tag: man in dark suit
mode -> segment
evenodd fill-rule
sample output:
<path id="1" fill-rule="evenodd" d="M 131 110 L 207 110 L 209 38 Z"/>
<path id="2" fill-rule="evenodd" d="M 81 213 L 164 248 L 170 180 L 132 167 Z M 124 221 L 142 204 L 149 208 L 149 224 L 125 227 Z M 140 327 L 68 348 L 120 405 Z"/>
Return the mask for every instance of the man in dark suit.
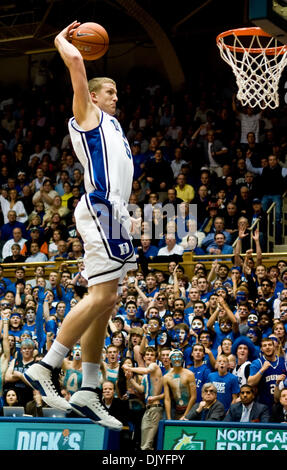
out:
<path id="1" fill-rule="evenodd" d="M 127 404 L 123 401 L 115 397 L 115 387 L 113 382 L 109 381 L 105 381 L 102 385 L 102 397 L 101 401 L 107 410 L 110 414 L 118 419 L 121 418 L 123 424 L 126 426 L 128 425 L 127 416 Z"/>
<path id="2" fill-rule="evenodd" d="M 285 388 L 284 384 L 285 380 L 281 382 L 283 384 L 284 388 L 280 390 L 279 398 L 279 402 L 276 402 L 276 398 L 275 397 L 275 402 L 272 407 L 270 422 L 275 423 L 285 423 L 286 425 L 287 419 L 287 388 Z M 275 392 L 276 394 L 276 390 L 275 388 Z"/>
<path id="3" fill-rule="evenodd" d="M 187 415 L 185 420 L 215 421 L 222 421 L 225 415 L 225 410 L 223 404 L 217 400 L 217 390 L 214 384 L 210 382 L 204 384 L 201 391 L 202 401 L 195 403 Z"/>
<path id="4" fill-rule="evenodd" d="M 229 410 L 224 419 L 224 421 L 233 422 L 265 422 L 265 423 L 270 421 L 270 413 L 268 407 L 265 405 L 255 401 L 255 393 L 253 388 L 250 385 L 246 384 L 241 386 L 240 391 L 240 398 L 241 402 L 232 404 Z"/>
<path id="5" fill-rule="evenodd" d="M 109 413 L 116 418 L 121 420 L 123 424 L 123 428 L 120 434 L 119 439 L 119 444 L 121 449 L 126 450 L 134 450 L 135 443 L 133 435 L 133 426 L 129 423 L 127 418 L 129 413 L 128 400 L 122 400 L 116 397 L 115 396 L 115 383 L 108 380 L 102 383 L 101 401 L 104 406 Z"/>

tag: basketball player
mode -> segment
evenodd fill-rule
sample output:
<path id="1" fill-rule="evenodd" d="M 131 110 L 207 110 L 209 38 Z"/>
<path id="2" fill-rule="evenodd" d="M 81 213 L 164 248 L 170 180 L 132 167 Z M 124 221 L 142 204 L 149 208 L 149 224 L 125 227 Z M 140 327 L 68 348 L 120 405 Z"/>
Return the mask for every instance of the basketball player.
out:
<path id="1" fill-rule="evenodd" d="M 130 236 L 131 220 L 126 206 L 130 197 L 133 174 L 133 162 L 129 144 L 115 116 L 117 97 L 116 83 L 108 78 L 95 78 L 88 83 L 83 59 L 77 48 L 70 43 L 74 31 L 81 23 L 74 21 L 55 37 L 55 45 L 70 73 L 73 89 L 73 117 L 69 122 L 69 130 L 73 146 L 79 160 L 84 168 L 85 193 L 78 204 L 75 213 L 77 228 L 84 242 L 85 254 L 85 269 L 88 282 L 88 294 L 69 313 L 65 318 L 55 341 L 43 360 L 27 371 L 25 377 L 32 387 L 40 391 L 47 405 L 69 411 L 71 409 L 101 425 L 118 430 L 122 429 L 122 424 L 108 413 L 101 403 L 99 395 L 99 369 L 107 324 L 117 299 L 118 285 L 129 270 L 137 269 Z M 82 361 L 82 388 L 74 394 L 69 402 L 60 397 L 53 379 L 56 370 L 60 368 L 64 357 L 81 337 Z"/>

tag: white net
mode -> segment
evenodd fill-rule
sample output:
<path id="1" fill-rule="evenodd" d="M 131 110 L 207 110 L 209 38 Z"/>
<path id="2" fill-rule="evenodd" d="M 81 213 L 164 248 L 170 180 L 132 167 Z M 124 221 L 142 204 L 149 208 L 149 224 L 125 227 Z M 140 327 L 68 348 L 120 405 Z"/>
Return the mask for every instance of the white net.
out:
<path id="1" fill-rule="evenodd" d="M 231 67 L 236 78 L 236 82 L 238 87 L 237 97 L 243 106 L 249 105 L 254 108 L 258 106 L 262 109 L 269 108 L 273 109 L 279 107 L 279 96 L 278 92 L 279 82 L 282 72 L 286 65 L 287 61 L 287 47 L 279 43 L 277 39 L 266 35 L 262 36 L 255 34 L 251 35 L 238 35 L 235 30 L 230 35 L 223 37 L 218 37 L 217 44 L 219 48 L 221 56 Z M 248 45 L 245 44 L 248 39 Z"/>

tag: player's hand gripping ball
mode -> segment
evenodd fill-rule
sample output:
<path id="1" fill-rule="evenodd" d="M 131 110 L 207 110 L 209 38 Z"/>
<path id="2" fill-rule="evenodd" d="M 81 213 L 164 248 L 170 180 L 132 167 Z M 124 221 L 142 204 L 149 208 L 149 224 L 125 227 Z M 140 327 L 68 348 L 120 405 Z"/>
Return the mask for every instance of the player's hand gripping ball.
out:
<path id="1" fill-rule="evenodd" d="M 80 52 L 84 60 L 96 60 L 103 56 L 107 52 L 109 45 L 109 37 L 107 31 L 100 25 L 96 23 L 91 22 L 87 22 L 82 24 L 76 28 L 73 34 L 72 39 L 72 43 Z"/>

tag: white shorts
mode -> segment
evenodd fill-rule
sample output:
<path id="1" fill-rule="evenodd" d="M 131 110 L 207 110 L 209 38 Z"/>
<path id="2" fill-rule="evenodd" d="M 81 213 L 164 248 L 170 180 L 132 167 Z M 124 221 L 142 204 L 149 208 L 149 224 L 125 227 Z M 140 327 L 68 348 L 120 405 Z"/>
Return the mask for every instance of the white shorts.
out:
<path id="1" fill-rule="evenodd" d="M 81 199 L 76 208 L 75 215 L 77 229 L 84 243 L 84 249 L 85 253 L 84 258 L 85 271 L 84 275 L 88 281 L 88 286 L 94 285 L 119 278 L 119 285 L 129 270 L 137 270 L 137 264 L 131 239 L 129 233 L 130 223 L 128 211 L 121 205 L 116 205 L 116 210 L 113 210 L 110 202 L 101 200 L 93 194 L 85 194 Z"/>

